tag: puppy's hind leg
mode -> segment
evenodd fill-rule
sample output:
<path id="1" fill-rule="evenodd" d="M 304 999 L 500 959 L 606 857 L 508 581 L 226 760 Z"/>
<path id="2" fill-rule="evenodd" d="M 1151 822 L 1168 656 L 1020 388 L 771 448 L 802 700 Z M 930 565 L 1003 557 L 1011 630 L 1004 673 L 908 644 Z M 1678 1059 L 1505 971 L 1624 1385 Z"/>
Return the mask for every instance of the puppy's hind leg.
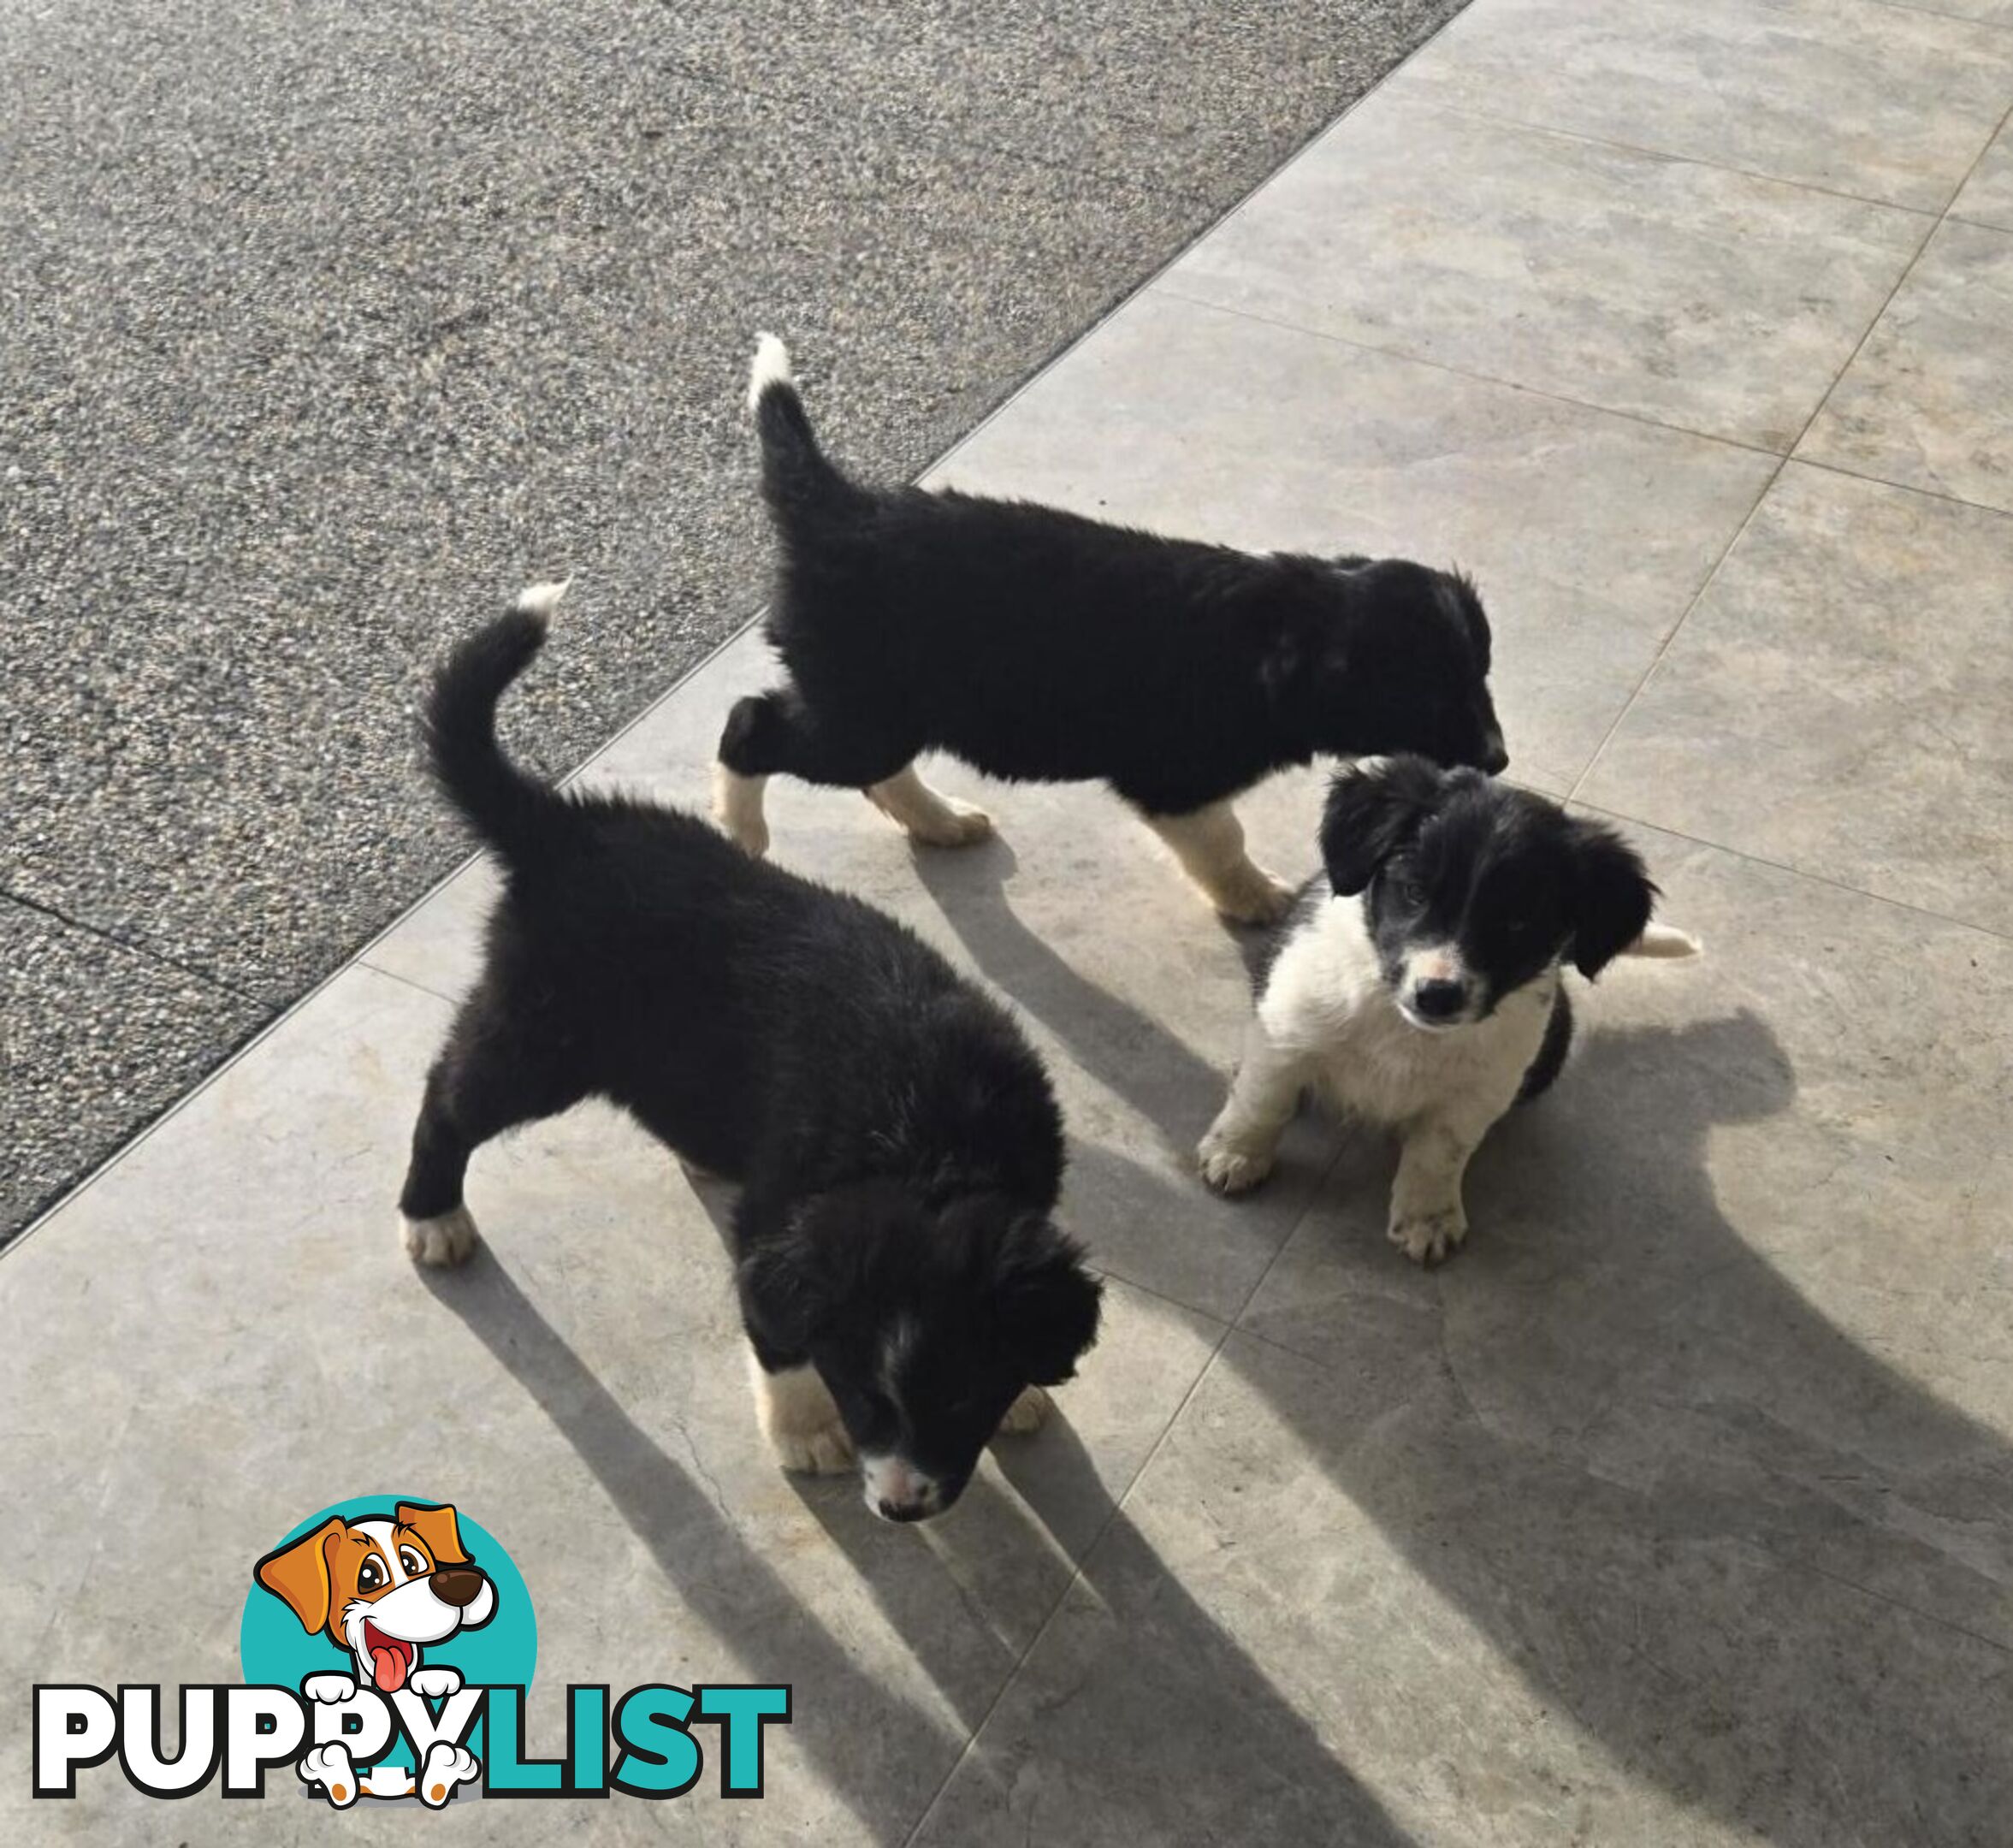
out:
<path id="1" fill-rule="evenodd" d="M 975 806 L 946 796 L 923 782 L 912 762 L 891 778 L 868 785 L 864 791 L 869 801 L 905 830 L 913 839 L 932 846 L 954 847 L 972 844 L 990 835 L 993 827 L 989 815 Z"/>
<path id="2" fill-rule="evenodd" d="M 410 1161 L 400 1201 L 401 1243 L 413 1261 L 429 1266 L 459 1265 L 473 1253 L 477 1232 L 462 1197 L 467 1164 L 476 1147 L 517 1124 L 555 1114 L 579 1100 L 585 1088 L 570 1083 L 523 1036 L 496 1026 L 500 1004 L 480 991 L 458 1017 L 447 1049 L 431 1070 L 413 1134 Z"/>
<path id="3" fill-rule="evenodd" d="M 1141 808 L 1142 818 L 1171 850 L 1186 873 L 1224 917 L 1238 922 L 1257 924 L 1276 922 L 1286 915 L 1294 898 L 1294 887 L 1255 864 L 1246 852 L 1244 830 L 1230 803 L 1225 800 L 1181 814 L 1156 814 Z"/>

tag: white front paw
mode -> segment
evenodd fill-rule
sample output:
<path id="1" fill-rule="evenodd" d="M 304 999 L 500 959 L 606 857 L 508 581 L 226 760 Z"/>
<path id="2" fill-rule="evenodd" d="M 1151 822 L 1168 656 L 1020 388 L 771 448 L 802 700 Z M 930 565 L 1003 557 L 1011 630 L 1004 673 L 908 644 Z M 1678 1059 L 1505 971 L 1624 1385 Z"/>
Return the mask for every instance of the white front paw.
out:
<path id="1" fill-rule="evenodd" d="M 351 1700 L 356 1693 L 356 1685 L 350 1676 L 338 1673 L 325 1673 L 310 1675 L 301 1683 L 301 1693 L 310 1701 L 328 1704 L 338 1704 Z"/>
<path id="2" fill-rule="evenodd" d="M 1223 877 L 1211 896 L 1220 914 L 1234 922 L 1258 925 L 1277 923 L 1288 914 L 1298 894 L 1296 887 L 1253 863 L 1249 862 Z"/>
<path id="3" fill-rule="evenodd" d="M 1197 1150 L 1199 1168 L 1205 1182 L 1216 1191 L 1227 1195 L 1239 1194 L 1257 1187 L 1270 1172 L 1274 1163 L 1274 1148 L 1240 1140 L 1219 1120 L 1205 1135 Z"/>
<path id="4" fill-rule="evenodd" d="M 346 1808 L 354 1803 L 358 1793 L 358 1784 L 348 1748 L 338 1740 L 311 1749 L 298 1761 L 297 1772 L 302 1781 L 310 1786 L 311 1792 L 318 1790 L 335 1808 Z M 340 1677 L 324 1676 L 313 1679 L 330 1681 Z"/>
<path id="5" fill-rule="evenodd" d="M 406 1685 L 423 1698 L 442 1698 L 455 1693 L 464 1684 L 458 1670 L 450 1666 L 441 1665 L 417 1668 L 408 1675 Z"/>
<path id="6" fill-rule="evenodd" d="M 417 1780 L 418 1795 L 429 1807 L 442 1807 L 460 1784 L 472 1782 L 479 1774 L 479 1765 L 471 1753 L 447 1741 L 439 1741 L 429 1750 Z"/>
<path id="7" fill-rule="evenodd" d="M 999 1426 L 1000 1433 L 1024 1435 L 1039 1430 L 1052 1411 L 1052 1400 L 1045 1389 L 1037 1385 L 1031 1385 L 1022 1389 L 1007 1410 Z"/>
<path id="8" fill-rule="evenodd" d="M 842 1420 L 835 1417 L 829 1424 L 808 1429 L 770 1430 L 770 1442 L 781 1466 L 788 1472 L 820 1474 L 840 1474 L 849 1472 L 855 1465 L 855 1450 Z"/>
<path id="9" fill-rule="evenodd" d="M 401 1241 L 408 1256 L 419 1265 L 432 1267 L 449 1267 L 463 1264 L 473 1252 L 478 1239 L 476 1226 L 465 1205 L 456 1206 L 445 1213 L 426 1219 L 401 1218 Z"/>
<path id="10" fill-rule="evenodd" d="M 1403 1249 L 1414 1261 L 1426 1265 L 1439 1263 L 1461 1245 L 1468 1233 L 1464 1210 L 1457 1204 L 1429 1211 L 1394 1213 L 1387 1233 L 1391 1242 Z"/>

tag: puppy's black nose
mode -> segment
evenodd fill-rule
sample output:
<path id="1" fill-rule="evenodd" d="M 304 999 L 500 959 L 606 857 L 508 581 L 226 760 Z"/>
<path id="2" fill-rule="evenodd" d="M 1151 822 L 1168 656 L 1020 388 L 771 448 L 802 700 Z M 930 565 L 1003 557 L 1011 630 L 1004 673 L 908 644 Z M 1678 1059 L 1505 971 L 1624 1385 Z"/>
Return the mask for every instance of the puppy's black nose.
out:
<path id="1" fill-rule="evenodd" d="M 930 1512 L 928 1507 L 921 1502 L 898 1503 L 884 1497 L 878 1500 L 877 1509 L 881 1517 L 893 1522 L 909 1523 L 923 1519 Z"/>
<path id="2" fill-rule="evenodd" d="M 1412 992 L 1412 1005 L 1420 1015 L 1432 1019 L 1448 1019 L 1458 1015 L 1465 1004 L 1467 995 L 1465 985 L 1459 980 L 1439 979 L 1423 980 L 1417 984 Z"/>
<path id="3" fill-rule="evenodd" d="M 484 1575 L 480 1571 L 470 1568 L 439 1567 L 430 1574 L 431 1590 L 443 1602 L 457 1608 L 465 1608 L 474 1601 L 481 1590 Z"/>
<path id="4" fill-rule="evenodd" d="M 1497 738 L 1485 745 L 1480 767 L 1489 776 L 1499 775 L 1508 767 L 1509 759 L 1506 749 L 1501 738 Z"/>

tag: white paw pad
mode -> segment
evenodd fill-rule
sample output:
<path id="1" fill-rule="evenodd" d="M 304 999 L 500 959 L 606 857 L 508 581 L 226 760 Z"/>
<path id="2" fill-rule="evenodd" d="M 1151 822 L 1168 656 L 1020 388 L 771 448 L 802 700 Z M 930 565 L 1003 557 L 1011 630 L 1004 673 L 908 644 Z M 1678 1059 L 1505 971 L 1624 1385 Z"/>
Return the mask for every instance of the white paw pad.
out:
<path id="1" fill-rule="evenodd" d="M 417 1694 L 425 1699 L 445 1698 L 458 1691 L 463 1685 L 462 1677 L 457 1669 L 445 1665 L 416 1668 L 408 1675 L 406 1685 Z"/>
<path id="2" fill-rule="evenodd" d="M 1295 887 L 1256 865 L 1248 863 L 1225 877 L 1211 896 L 1220 914 L 1231 921 L 1248 924 L 1271 924 L 1284 919 L 1297 896 Z"/>
<path id="3" fill-rule="evenodd" d="M 346 1808 L 355 1802 L 358 1794 L 358 1782 L 348 1748 L 340 1742 L 332 1742 L 310 1749 L 298 1762 L 297 1770 L 301 1780 L 313 1791 L 319 1791 L 335 1808 Z M 336 1679 L 318 1676 L 317 1679 Z"/>
<path id="4" fill-rule="evenodd" d="M 1464 1211 L 1456 1206 L 1393 1218 L 1387 1236 L 1414 1261 L 1423 1265 L 1434 1265 L 1442 1260 L 1464 1242 L 1468 1230 Z"/>
<path id="5" fill-rule="evenodd" d="M 435 1743 L 428 1752 L 417 1780 L 417 1795 L 427 1806 L 439 1809 L 447 1802 L 459 1785 L 474 1781 L 479 1774 L 478 1762 L 469 1750 L 444 1740 Z"/>
<path id="6" fill-rule="evenodd" d="M 427 1219 L 401 1218 L 401 1240 L 405 1251 L 415 1263 L 433 1267 L 448 1267 L 461 1265 L 472 1254 L 477 1241 L 477 1228 L 465 1205 L 457 1206 L 447 1212 Z"/>
<path id="7" fill-rule="evenodd" d="M 1199 1143 L 1197 1153 L 1199 1169 L 1204 1181 L 1211 1189 L 1226 1195 L 1238 1195 L 1257 1187 L 1271 1171 L 1274 1158 L 1271 1150 L 1239 1144 L 1231 1134 L 1212 1128 Z"/>
<path id="8" fill-rule="evenodd" d="M 1002 1434 L 1025 1435 L 1039 1430 L 1052 1411 L 1052 1401 L 1047 1391 L 1040 1386 L 1030 1385 L 1023 1389 L 1009 1407 L 998 1428 Z"/>

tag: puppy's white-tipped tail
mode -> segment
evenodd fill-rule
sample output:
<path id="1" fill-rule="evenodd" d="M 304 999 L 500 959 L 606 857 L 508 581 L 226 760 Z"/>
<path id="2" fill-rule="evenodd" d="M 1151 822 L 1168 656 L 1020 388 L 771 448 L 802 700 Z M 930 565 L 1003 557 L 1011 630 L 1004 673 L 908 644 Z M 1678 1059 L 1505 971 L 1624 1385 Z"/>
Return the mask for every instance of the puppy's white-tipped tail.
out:
<path id="1" fill-rule="evenodd" d="M 541 624 L 549 624 L 559 605 L 570 586 L 571 579 L 570 575 L 565 580 L 539 582 L 528 586 L 519 592 L 512 606 L 517 613 L 536 618 Z"/>
<path id="2" fill-rule="evenodd" d="M 748 406 L 751 413 L 757 411 L 766 391 L 773 385 L 791 385 L 795 383 L 789 352 L 784 342 L 775 335 L 765 331 L 760 334 L 750 372 L 748 392 Z"/>
<path id="3" fill-rule="evenodd" d="M 1702 941 L 1695 934 L 1671 926 L 1650 923 L 1637 940 L 1621 953 L 1625 956 L 1660 959 L 1682 959 L 1702 955 Z"/>

